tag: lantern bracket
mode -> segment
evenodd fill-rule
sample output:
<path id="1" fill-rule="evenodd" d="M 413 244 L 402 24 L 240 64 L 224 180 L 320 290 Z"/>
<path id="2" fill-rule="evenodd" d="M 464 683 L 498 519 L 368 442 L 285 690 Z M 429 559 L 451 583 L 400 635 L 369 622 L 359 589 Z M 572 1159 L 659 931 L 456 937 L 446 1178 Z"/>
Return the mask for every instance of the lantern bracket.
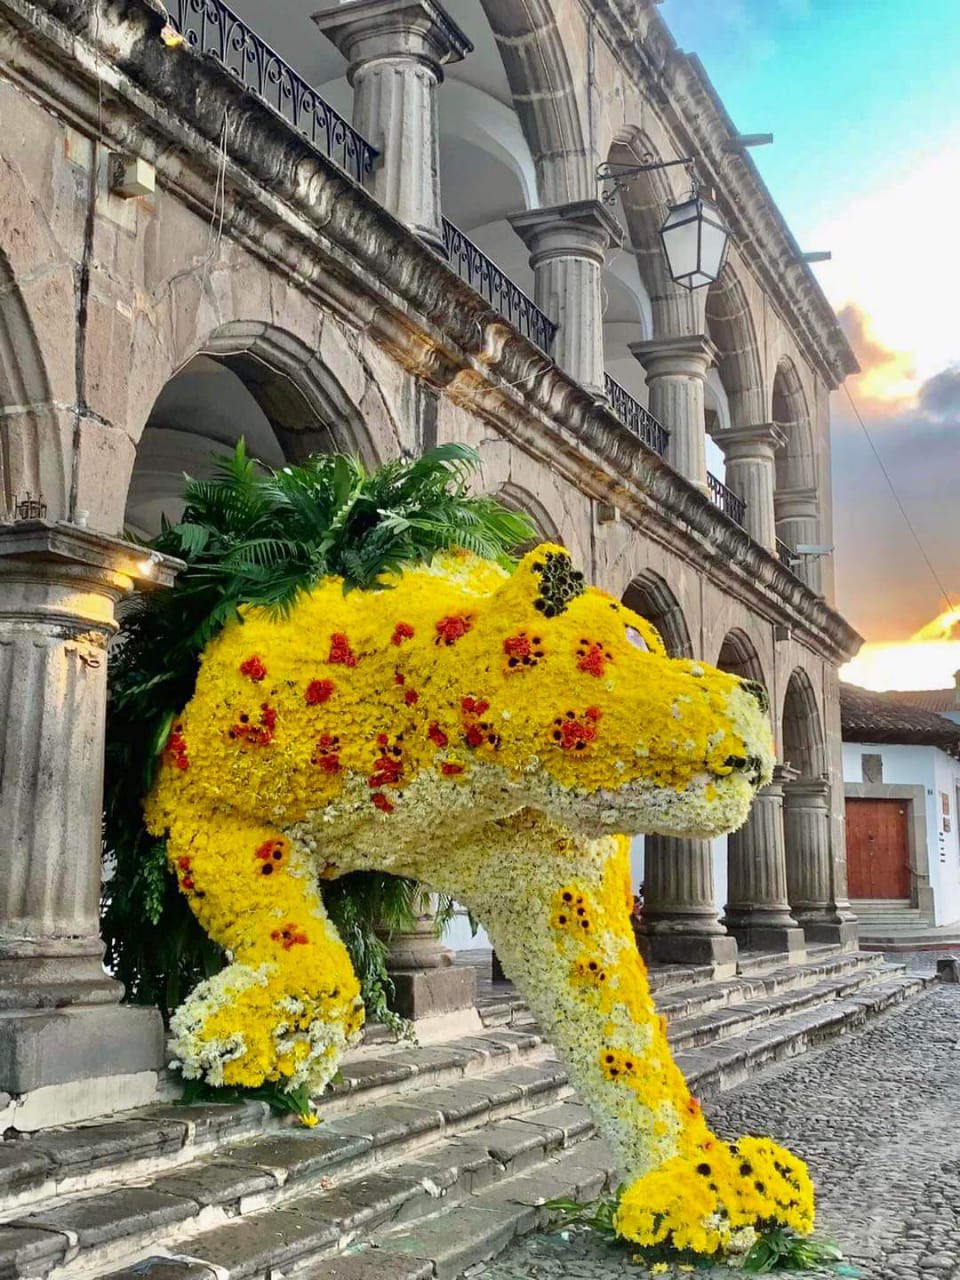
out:
<path id="1" fill-rule="evenodd" d="M 642 174 L 669 168 L 683 166 L 688 170 L 693 194 L 697 192 L 699 186 L 694 169 L 694 160 L 690 157 L 685 157 L 674 160 L 662 161 L 655 160 L 652 153 L 645 153 L 636 165 L 626 165 L 608 161 L 597 166 L 595 177 L 598 184 L 607 183 L 612 184 L 602 191 L 601 198 L 604 203 L 609 205 L 614 203 L 618 193 L 625 190 L 630 180 Z"/>

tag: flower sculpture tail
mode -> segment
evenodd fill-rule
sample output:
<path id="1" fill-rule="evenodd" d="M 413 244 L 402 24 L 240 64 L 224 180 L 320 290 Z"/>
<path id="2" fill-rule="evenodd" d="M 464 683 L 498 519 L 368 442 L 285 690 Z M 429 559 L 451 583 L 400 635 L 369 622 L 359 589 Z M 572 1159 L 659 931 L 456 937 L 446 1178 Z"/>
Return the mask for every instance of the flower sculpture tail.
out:
<path id="1" fill-rule="evenodd" d="M 187 1078 L 203 1077 L 211 1085 L 254 1086 L 275 1080 L 290 1092 L 304 1085 L 310 1093 L 320 1092 L 335 1072 L 343 1050 L 355 1040 L 363 1022 L 363 1004 L 348 954 L 326 914 L 316 888 L 315 874 L 279 832 L 233 815 L 219 815 L 212 824 L 184 793 L 169 831 L 168 857 L 191 907 L 205 931 L 228 951 L 233 963 L 195 989 L 172 1018 L 173 1048 Z"/>
<path id="2" fill-rule="evenodd" d="M 440 887 L 461 897 L 485 926 L 507 973 L 518 985 L 561 1056 L 632 1183 L 622 1196 L 617 1223 L 621 1235 L 643 1245 L 666 1244 L 707 1254 L 730 1247 L 755 1227 L 776 1222 L 803 1234 L 812 1230 L 813 1191 L 803 1163 L 769 1140 L 744 1138 L 735 1147 L 713 1136 L 672 1057 L 663 1018 L 656 1013 L 629 917 L 632 903 L 627 841 L 616 836 L 593 840 L 575 836 L 536 813 L 526 811 L 497 825 L 484 841 L 484 860 L 460 849 L 440 878 Z M 510 884 L 523 886 L 522 894 L 510 893 Z"/>

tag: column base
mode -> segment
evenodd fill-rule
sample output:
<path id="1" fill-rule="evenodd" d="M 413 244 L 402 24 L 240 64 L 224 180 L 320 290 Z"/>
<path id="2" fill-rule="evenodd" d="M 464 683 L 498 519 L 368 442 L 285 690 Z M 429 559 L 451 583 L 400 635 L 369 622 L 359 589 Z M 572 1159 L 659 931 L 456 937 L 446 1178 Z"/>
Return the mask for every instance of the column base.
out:
<path id="1" fill-rule="evenodd" d="M 727 970 L 732 975 L 735 969 L 738 951 L 736 939 L 727 934 L 719 933 L 700 934 L 685 932 L 637 932 L 638 948 L 647 964 L 712 965 Z"/>
<path id="2" fill-rule="evenodd" d="M 855 920 L 839 922 L 823 921 L 808 921 L 800 920 L 808 944 L 837 946 L 844 951 L 856 951 L 859 945 L 858 926 Z"/>
<path id="3" fill-rule="evenodd" d="M 791 960 L 801 960 L 805 957 L 806 941 L 804 930 L 795 924 L 791 925 L 748 921 L 732 922 L 728 920 L 724 922 L 728 931 L 736 940 L 740 951 L 777 953 L 788 954 Z"/>
<path id="4" fill-rule="evenodd" d="M 411 970 L 391 970 L 389 974 L 396 990 L 390 1005 L 397 1014 L 412 1021 L 416 1021 L 475 1008 L 477 981 L 475 969 L 468 965 Z"/>
<path id="5" fill-rule="evenodd" d="M 0 1011 L 0 1091 L 13 1095 L 11 1124 L 19 1128 L 37 1128 L 100 1116 L 111 1110 L 143 1105 L 156 1089 L 158 1072 L 165 1066 L 164 1035 L 160 1013 L 152 1007 L 105 1005 L 56 1008 Z M 61 1102 L 69 1114 L 60 1114 Z M 24 1125 L 20 1118 L 32 1117 Z"/>

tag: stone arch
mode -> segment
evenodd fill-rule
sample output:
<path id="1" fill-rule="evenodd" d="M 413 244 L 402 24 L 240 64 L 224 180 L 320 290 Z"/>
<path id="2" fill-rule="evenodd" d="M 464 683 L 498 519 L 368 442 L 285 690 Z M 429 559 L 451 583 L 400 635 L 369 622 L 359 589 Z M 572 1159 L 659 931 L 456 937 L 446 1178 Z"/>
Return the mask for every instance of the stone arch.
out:
<path id="1" fill-rule="evenodd" d="M 720 277 L 706 291 L 705 313 L 707 334 L 717 350 L 717 367 L 729 403 L 731 427 L 759 426 L 767 421 L 766 412 L 767 403 L 760 352 L 755 323 L 744 286 L 737 276 L 735 266 L 728 260 Z"/>
<path id="2" fill-rule="evenodd" d="M 45 502 L 50 517 L 55 519 L 67 515 L 69 478 L 67 456 L 53 409 L 51 391 L 45 363 L 32 319 L 7 257 L 0 251 L 0 428 L 0 515 L 9 510 L 15 498 L 28 494 Z"/>
<path id="3" fill-rule="evenodd" d="M 756 646 L 746 632 L 737 627 L 727 632 L 721 645 L 716 665 L 721 670 L 745 679 L 756 681 L 768 687 L 766 678 Z"/>
<path id="4" fill-rule="evenodd" d="M 790 674 L 781 711 L 781 734 L 783 762 L 799 772 L 801 780 L 808 781 L 824 777 L 828 770 L 825 739 L 822 720 L 812 681 L 807 672 L 798 667 Z"/>
<path id="5" fill-rule="evenodd" d="M 628 586 L 623 596 L 623 603 L 655 626 L 663 640 L 669 656 L 676 658 L 693 658 L 693 648 L 688 626 L 679 601 L 665 580 L 652 570 L 646 569 L 636 576 Z"/>
<path id="6" fill-rule="evenodd" d="M 784 442 L 775 455 L 774 515 L 778 538 L 790 549 L 805 544 L 817 544 L 820 540 L 820 501 L 817 463 L 813 427 L 806 393 L 794 362 L 786 355 L 778 363 L 773 382 L 771 413 L 773 420 L 783 434 Z M 790 562 L 793 571 L 815 590 L 820 591 L 821 567 L 819 558 L 799 557 Z"/>
<path id="7" fill-rule="evenodd" d="M 511 481 L 506 481 L 494 492 L 497 499 L 506 507 L 515 513 L 525 515 L 532 520 L 536 528 L 537 540 L 564 545 L 564 539 L 553 516 L 542 502 L 527 490 Z M 529 549 L 525 547 L 520 550 Z"/>
<path id="8" fill-rule="evenodd" d="M 221 326 L 204 340 L 197 351 L 174 371 L 155 400 L 140 435 L 127 494 L 127 522 L 135 532 L 149 535 L 156 531 L 161 514 L 176 513 L 183 472 L 202 475 L 210 471 L 213 455 L 229 452 L 242 434 L 252 455 L 271 466 L 301 460 L 312 453 L 339 451 L 357 454 L 370 466 L 382 461 L 359 410 L 316 352 L 296 336 L 264 323 L 238 322 Z"/>
<path id="9" fill-rule="evenodd" d="M 575 82 L 552 0 L 479 0 L 498 46 L 515 105 L 535 162 L 540 200 L 544 207 L 593 197 L 595 188 Z"/>

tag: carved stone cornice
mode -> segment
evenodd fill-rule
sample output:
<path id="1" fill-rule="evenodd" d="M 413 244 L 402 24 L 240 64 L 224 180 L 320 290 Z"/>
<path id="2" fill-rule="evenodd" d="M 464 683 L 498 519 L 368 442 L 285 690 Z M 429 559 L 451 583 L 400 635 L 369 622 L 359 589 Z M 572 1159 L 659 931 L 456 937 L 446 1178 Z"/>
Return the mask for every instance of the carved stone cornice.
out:
<path id="1" fill-rule="evenodd" d="M 844 662 L 863 642 L 847 622 L 658 456 L 645 448 L 595 397 L 564 374 L 549 357 L 503 322 L 502 317 L 411 232 L 212 60 L 170 53 L 158 37 L 164 18 L 149 0 L 0 0 L 0 62 L 6 75 L 52 112 L 112 148 L 131 151 L 156 165 L 158 187 L 209 219 L 219 171 L 227 188 L 222 235 L 297 283 L 314 301 L 353 328 L 362 329 L 407 370 L 450 396 L 593 499 L 614 504 L 651 539 L 696 562 L 729 592 L 769 620 L 791 625 L 796 636 L 829 661 Z M 111 93 L 103 96 L 100 75 L 109 81 Z"/>

